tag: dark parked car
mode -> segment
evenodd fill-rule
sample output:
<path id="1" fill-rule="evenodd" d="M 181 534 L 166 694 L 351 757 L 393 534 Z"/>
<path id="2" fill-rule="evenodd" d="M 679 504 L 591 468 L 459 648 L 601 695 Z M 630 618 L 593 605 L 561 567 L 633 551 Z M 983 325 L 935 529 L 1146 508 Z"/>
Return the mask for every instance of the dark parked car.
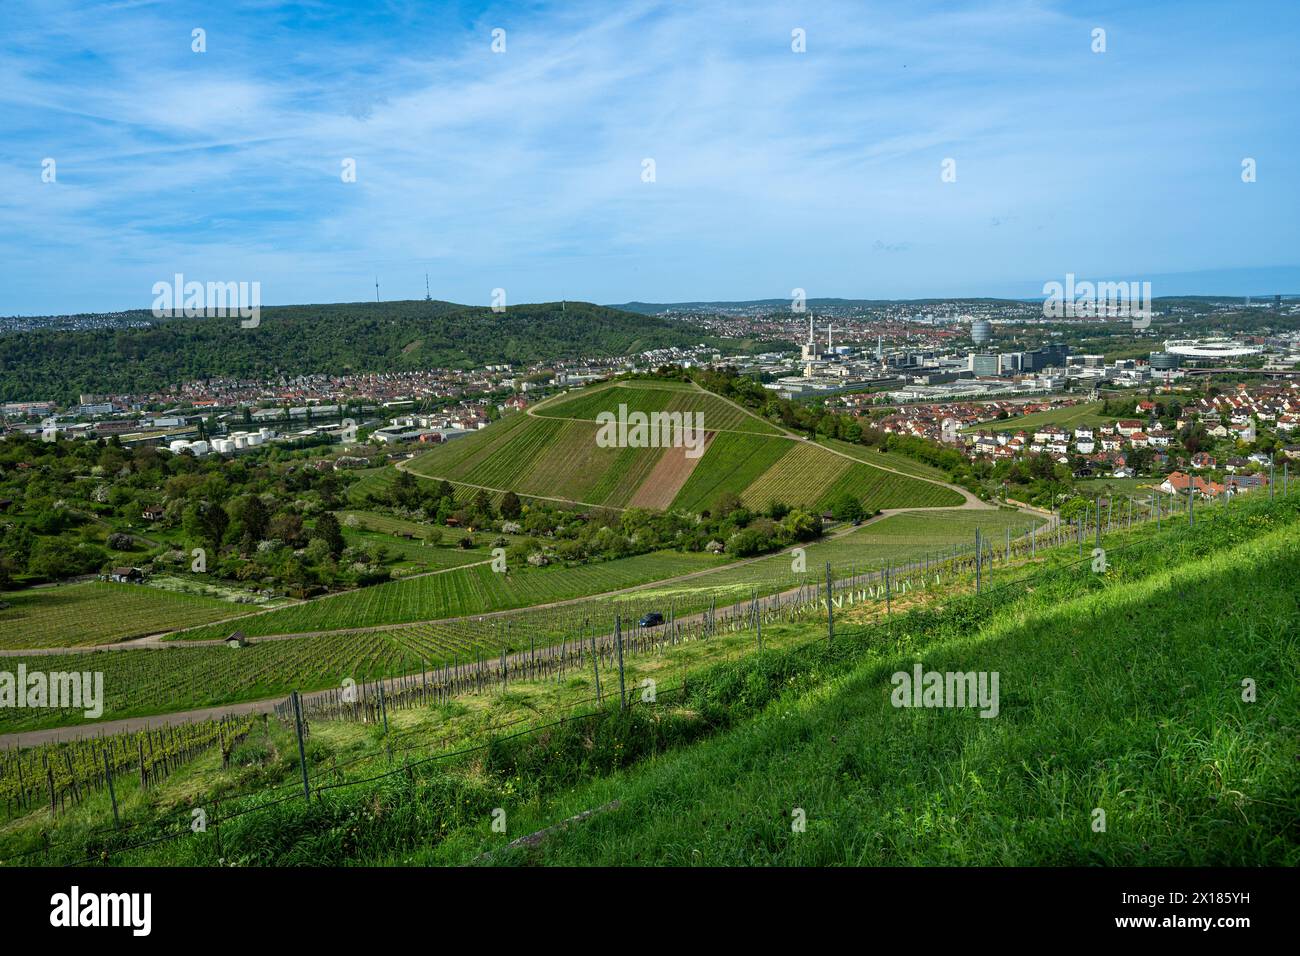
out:
<path id="1" fill-rule="evenodd" d="M 650 612 L 643 616 L 638 623 L 640 627 L 653 627 L 661 625 L 665 622 L 662 614 L 658 612 Z"/>

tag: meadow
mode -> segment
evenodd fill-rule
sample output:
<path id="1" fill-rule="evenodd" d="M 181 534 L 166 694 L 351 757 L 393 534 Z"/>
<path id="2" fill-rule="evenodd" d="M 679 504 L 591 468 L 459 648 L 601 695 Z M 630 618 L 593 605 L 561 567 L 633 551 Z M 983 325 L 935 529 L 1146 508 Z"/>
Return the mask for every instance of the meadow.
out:
<path id="1" fill-rule="evenodd" d="M 970 434 L 981 430 L 990 431 L 1013 431 L 1024 430 L 1031 433 L 1038 428 L 1051 425 L 1072 429 L 1079 427 L 1096 426 L 1114 421 L 1116 417 L 1100 414 L 1104 402 L 1086 402 L 1056 410 L 1011 417 L 1003 420 L 994 420 L 962 429 L 963 434 Z"/>

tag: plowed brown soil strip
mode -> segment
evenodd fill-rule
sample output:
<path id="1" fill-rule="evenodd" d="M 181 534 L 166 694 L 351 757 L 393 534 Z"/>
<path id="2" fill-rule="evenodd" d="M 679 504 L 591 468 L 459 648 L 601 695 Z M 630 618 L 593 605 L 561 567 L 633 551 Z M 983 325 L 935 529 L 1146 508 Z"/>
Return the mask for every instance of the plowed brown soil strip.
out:
<path id="1" fill-rule="evenodd" d="M 639 507 L 659 509 L 666 509 L 672 502 L 697 465 L 703 458 L 717 432 L 705 432 L 703 449 L 696 458 L 686 457 L 687 448 L 673 447 L 666 450 L 628 503 L 628 507 Z"/>

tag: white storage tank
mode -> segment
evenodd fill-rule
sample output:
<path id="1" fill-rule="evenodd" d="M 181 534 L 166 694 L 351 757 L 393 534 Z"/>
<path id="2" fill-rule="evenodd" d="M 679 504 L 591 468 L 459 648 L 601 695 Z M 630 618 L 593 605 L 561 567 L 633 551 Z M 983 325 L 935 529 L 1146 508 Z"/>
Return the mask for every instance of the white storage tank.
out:
<path id="1" fill-rule="evenodd" d="M 245 449 L 248 445 L 248 434 L 241 432 L 233 435 L 233 441 L 236 449 Z"/>
<path id="2" fill-rule="evenodd" d="M 208 442 L 203 440 L 199 440 L 191 443 L 190 448 L 196 456 L 201 456 L 206 454 L 210 451 L 210 446 Z"/>
<path id="3" fill-rule="evenodd" d="M 175 440 L 169 443 L 169 450 L 174 454 L 178 454 L 190 447 L 190 443 L 186 440 Z"/>

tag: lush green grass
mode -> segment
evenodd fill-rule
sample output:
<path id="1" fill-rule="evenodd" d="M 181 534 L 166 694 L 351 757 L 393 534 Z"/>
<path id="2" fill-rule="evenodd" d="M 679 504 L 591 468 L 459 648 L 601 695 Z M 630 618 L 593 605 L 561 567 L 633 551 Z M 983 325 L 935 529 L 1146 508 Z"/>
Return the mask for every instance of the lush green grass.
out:
<path id="1" fill-rule="evenodd" d="M 490 559 L 492 549 L 486 545 L 496 537 L 478 536 L 476 546 L 472 548 L 460 548 L 457 542 L 461 536 L 455 529 L 435 528 L 430 525 L 373 512 L 350 511 L 337 513 L 348 546 L 365 548 L 371 550 L 381 547 L 398 556 L 405 571 L 415 573 L 461 566 Z M 425 544 L 426 536 L 435 530 L 441 534 L 441 542 L 436 545 Z M 414 540 L 400 536 L 404 534 L 414 535 Z"/>
<path id="2" fill-rule="evenodd" d="M 694 674 L 686 691 L 664 679 L 659 701 L 496 742 L 482 751 L 362 785 L 269 806 L 223 825 L 224 856 L 246 864 L 437 864 L 470 862 L 568 864 L 927 864 L 1296 865 L 1300 788 L 1294 744 L 1300 710 L 1294 583 L 1300 562 L 1296 499 L 1276 505 L 1216 514 L 1195 527 L 1144 528 L 1127 547 L 1110 546 L 1111 570 L 1100 576 L 1084 564 L 1050 564 L 1028 585 L 991 588 L 867 627 L 845 618 L 831 647 L 815 625 L 776 626 L 781 646 Z M 984 720 L 971 710 L 905 710 L 890 706 L 891 674 L 916 662 L 929 670 L 998 671 L 1000 715 Z M 212 840 L 185 838 L 116 858 L 118 863 L 214 864 L 218 853 Z M 600 812 L 546 838 L 536 850 L 504 851 L 504 843 L 589 810 Z M 1258 686 L 1258 702 L 1243 702 L 1240 682 L 1248 675 Z M 491 831 L 494 807 L 507 811 L 507 833 Z M 1105 833 L 1092 828 L 1098 807 L 1108 814 Z M 806 814 L 806 831 L 790 827 L 796 808 Z M 308 755 L 319 766 L 329 753 Z"/>
<path id="3" fill-rule="evenodd" d="M 1300 617 L 1294 586 L 1300 571 L 1300 530 L 1294 522 L 1260 537 L 1197 557 L 1195 545 L 1171 568 L 1150 548 L 1112 557 L 1116 569 L 1103 578 L 1084 567 L 1043 581 L 1033 596 L 1006 595 L 1006 605 L 969 629 L 898 624 L 893 643 L 841 672 L 827 659 L 825 681 L 798 687 L 774 699 L 758 718 L 720 736 L 556 797 L 522 801 L 513 816 L 516 836 L 617 799 L 622 806 L 548 839 L 540 850 L 497 859 L 559 865 L 1090 865 L 1294 865 L 1300 861 L 1300 783 L 1294 742 L 1300 708 Z M 999 672 L 1000 713 L 990 720 L 969 709 L 901 709 L 891 705 L 892 676 L 920 661 L 926 670 Z M 505 842 L 470 824 L 443 849 L 417 853 L 411 863 L 452 862 Z M 780 673 L 780 666 L 737 666 L 731 682 L 755 691 Z M 1257 703 L 1242 701 L 1242 681 L 1249 676 L 1259 690 Z M 791 830 L 795 808 L 806 814 L 806 832 Z M 1106 812 L 1105 833 L 1092 829 L 1097 808 Z"/>
<path id="4" fill-rule="evenodd" d="M 996 546 L 1003 544 L 1007 528 L 1016 537 L 1045 520 L 1012 511 L 989 509 L 905 513 L 881 518 L 849 532 L 805 545 L 806 572 L 794 572 L 790 553 L 770 555 L 745 564 L 717 569 L 679 584 L 648 588 L 620 600 L 650 610 L 655 597 L 660 605 L 672 599 L 684 608 L 707 604 L 711 595 L 723 603 L 748 594 L 754 587 L 764 594 L 776 588 L 793 588 L 824 579 L 825 564 L 830 561 L 835 577 L 883 568 L 887 563 L 896 565 L 930 556 L 936 559 L 957 548 L 973 548 L 975 530 L 980 529 L 988 542 Z"/>
<path id="5" fill-rule="evenodd" d="M 963 429 L 963 433 L 973 433 L 980 430 L 995 431 L 1013 431 L 1024 430 L 1031 433 L 1039 427 L 1053 425 L 1071 429 L 1078 427 L 1094 426 L 1117 420 L 1114 416 L 1107 416 L 1099 413 L 1105 403 L 1100 402 L 1086 402 L 1056 410 L 1011 417 L 1004 420 L 995 420 Z"/>
<path id="6" fill-rule="evenodd" d="M 239 615 L 250 609 L 232 602 L 138 585 L 88 582 L 63 586 L 4 593 L 3 598 L 11 607 L 0 611 L 0 648 L 9 649 L 100 645 Z"/>

